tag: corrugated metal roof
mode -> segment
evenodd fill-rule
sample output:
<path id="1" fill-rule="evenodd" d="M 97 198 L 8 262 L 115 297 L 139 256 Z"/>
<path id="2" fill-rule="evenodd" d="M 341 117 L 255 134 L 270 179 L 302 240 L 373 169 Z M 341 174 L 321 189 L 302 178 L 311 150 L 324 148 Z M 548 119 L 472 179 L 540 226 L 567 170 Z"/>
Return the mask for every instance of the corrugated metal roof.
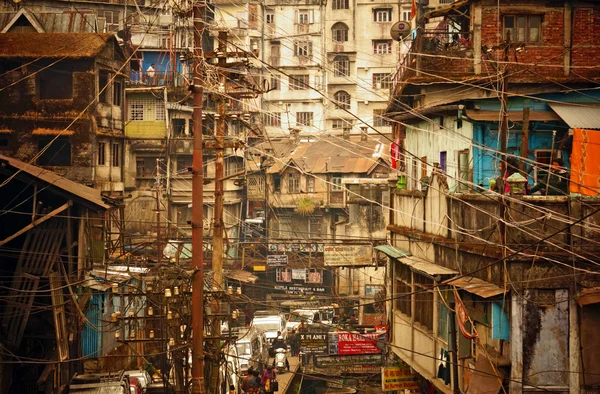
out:
<path id="1" fill-rule="evenodd" d="M 274 154 L 277 158 L 272 166 L 268 169 L 267 173 L 280 173 L 288 166 L 293 165 L 304 172 L 315 174 L 335 173 L 352 174 L 363 174 L 368 172 L 382 161 L 387 162 L 388 158 L 382 153 L 386 152 L 390 141 L 380 136 L 374 137 L 370 136 L 366 142 L 359 139 L 352 139 L 349 143 L 338 137 L 322 137 L 315 141 L 301 142 L 291 151 L 287 145 L 288 153 L 280 152 L 281 156 Z"/>
<path id="2" fill-rule="evenodd" d="M 111 207 L 104 203 L 100 191 L 70 180 L 65 178 L 54 172 L 26 163 L 16 159 L 0 155 L 0 162 L 6 167 L 10 166 L 15 170 L 20 171 L 28 175 L 48 183 L 51 187 L 55 187 L 61 189 L 90 203 L 102 209 L 108 209 Z"/>
<path id="3" fill-rule="evenodd" d="M 106 43 L 115 36 L 112 34 L 84 33 L 8 33 L 4 34 L 0 34 L 0 58 L 90 58 L 95 56 L 108 44 Z"/>
<path id="4" fill-rule="evenodd" d="M 411 253 L 400 248 L 389 245 L 379 245 L 374 247 L 374 249 L 379 251 L 383 253 L 392 258 L 397 259 L 408 256 L 411 256 Z"/>
<path id="5" fill-rule="evenodd" d="M 399 262 L 408 266 L 412 268 L 411 269 L 425 273 L 432 276 L 443 275 L 455 275 L 459 273 L 454 270 L 450 269 L 414 256 L 406 256 L 398 259 Z"/>
<path id="6" fill-rule="evenodd" d="M 43 29 L 45 33 L 92 33 L 96 31 L 96 14 L 91 12 L 82 12 L 72 11 L 56 12 L 34 13 L 25 9 L 16 12 L 4 13 L 0 13 L 0 30 L 5 29 L 11 22 L 15 22 L 19 15 L 32 20 L 32 24 L 37 25 Z"/>
<path id="7" fill-rule="evenodd" d="M 600 129 L 600 105 L 584 104 L 562 104 L 550 103 L 549 105 L 562 119 L 566 123 L 572 128 L 591 129 Z"/>
<path id="8" fill-rule="evenodd" d="M 462 278 L 453 279 L 446 283 L 450 285 L 455 286 L 470 293 L 474 294 L 483 298 L 487 298 L 502 294 L 506 291 L 505 290 L 494 284 L 485 281 L 475 277 L 460 277 Z"/>

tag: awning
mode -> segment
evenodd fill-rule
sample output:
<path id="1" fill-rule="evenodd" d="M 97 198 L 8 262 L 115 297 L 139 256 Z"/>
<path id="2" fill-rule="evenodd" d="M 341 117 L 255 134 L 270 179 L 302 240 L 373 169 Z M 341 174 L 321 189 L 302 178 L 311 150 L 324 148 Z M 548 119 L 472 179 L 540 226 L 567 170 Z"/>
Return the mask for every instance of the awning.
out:
<path id="1" fill-rule="evenodd" d="M 128 273 L 102 269 L 92 269 L 89 273 L 89 277 L 85 278 L 83 286 L 89 287 L 95 290 L 106 291 L 112 288 L 113 283 L 123 283 L 129 280 L 131 277 Z"/>
<path id="2" fill-rule="evenodd" d="M 402 249 L 389 245 L 379 245 L 374 247 L 374 249 L 383 253 L 392 258 L 397 259 L 411 255 L 411 253 Z"/>
<path id="3" fill-rule="evenodd" d="M 450 13 L 450 12 L 458 10 L 460 8 L 469 4 L 471 0 L 460 0 L 454 2 L 451 4 L 440 7 L 424 15 L 424 18 L 431 18 L 443 16 Z"/>
<path id="4" fill-rule="evenodd" d="M 457 287 L 470 293 L 474 294 L 483 298 L 487 298 L 502 294 L 506 291 L 505 290 L 496 285 L 474 277 L 463 277 L 459 278 L 450 280 L 447 284 Z"/>
<path id="5" fill-rule="evenodd" d="M 236 280 L 245 283 L 254 284 L 258 279 L 258 277 L 247 271 L 243 270 L 235 270 L 225 274 L 226 277 L 230 279 Z"/>
<path id="6" fill-rule="evenodd" d="M 467 118 L 477 121 L 499 121 L 501 118 L 501 111 L 483 110 L 475 110 L 469 109 L 465 111 Z M 560 116 L 550 111 L 530 111 L 529 121 L 552 121 L 561 120 Z M 507 114 L 508 120 L 512 122 L 522 122 L 523 118 L 523 111 L 508 111 Z"/>
<path id="7" fill-rule="evenodd" d="M 32 135 L 40 136 L 41 135 L 55 136 L 58 135 L 65 136 L 69 136 L 74 135 L 74 130 L 60 129 L 38 128 L 37 128 L 32 131 Z"/>
<path id="8" fill-rule="evenodd" d="M 406 256 L 398 259 L 399 262 L 408 266 L 413 270 L 421 272 L 431 276 L 444 275 L 454 275 L 458 274 L 458 272 L 448 268 L 432 263 L 420 258 L 413 256 Z"/>
<path id="9" fill-rule="evenodd" d="M 564 122 L 568 124 L 570 128 L 593 129 L 600 129 L 600 105 L 562 104 L 550 103 L 549 105 L 560 117 Z"/>

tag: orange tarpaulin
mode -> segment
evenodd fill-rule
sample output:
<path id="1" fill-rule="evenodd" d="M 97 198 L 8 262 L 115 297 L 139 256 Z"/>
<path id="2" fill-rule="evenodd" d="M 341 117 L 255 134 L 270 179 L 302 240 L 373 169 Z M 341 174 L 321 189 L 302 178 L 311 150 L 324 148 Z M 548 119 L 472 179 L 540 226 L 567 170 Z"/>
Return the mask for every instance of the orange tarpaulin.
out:
<path id="1" fill-rule="evenodd" d="M 600 193 L 600 130 L 574 129 L 572 151 L 570 159 L 571 168 L 570 187 L 570 192 L 580 194 L 586 196 L 598 196 Z"/>

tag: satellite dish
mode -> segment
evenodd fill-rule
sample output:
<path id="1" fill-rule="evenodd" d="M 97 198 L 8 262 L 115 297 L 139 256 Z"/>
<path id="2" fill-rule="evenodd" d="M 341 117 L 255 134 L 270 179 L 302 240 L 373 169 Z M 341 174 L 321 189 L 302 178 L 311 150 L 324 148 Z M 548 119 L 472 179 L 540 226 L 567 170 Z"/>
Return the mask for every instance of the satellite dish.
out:
<path id="1" fill-rule="evenodd" d="M 411 32 L 411 26 L 410 22 L 400 21 L 398 21 L 391 26 L 390 33 L 391 37 L 396 41 L 399 41 L 408 36 Z"/>

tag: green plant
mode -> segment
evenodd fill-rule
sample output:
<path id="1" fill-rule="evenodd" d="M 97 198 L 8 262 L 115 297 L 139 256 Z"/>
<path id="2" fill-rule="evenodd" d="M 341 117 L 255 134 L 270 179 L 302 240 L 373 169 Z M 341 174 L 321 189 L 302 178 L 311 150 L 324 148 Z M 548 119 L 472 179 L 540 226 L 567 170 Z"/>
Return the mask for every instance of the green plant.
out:
<path id="1" fill-rule="evenodd" d="M 313 201 L 311 199 L 307 198 L 301 198 L 298 203 L 295 209 L 295 212 L 304 216 L 309 215 L 313 213 L 315 209 L 315 205 Z"/>

